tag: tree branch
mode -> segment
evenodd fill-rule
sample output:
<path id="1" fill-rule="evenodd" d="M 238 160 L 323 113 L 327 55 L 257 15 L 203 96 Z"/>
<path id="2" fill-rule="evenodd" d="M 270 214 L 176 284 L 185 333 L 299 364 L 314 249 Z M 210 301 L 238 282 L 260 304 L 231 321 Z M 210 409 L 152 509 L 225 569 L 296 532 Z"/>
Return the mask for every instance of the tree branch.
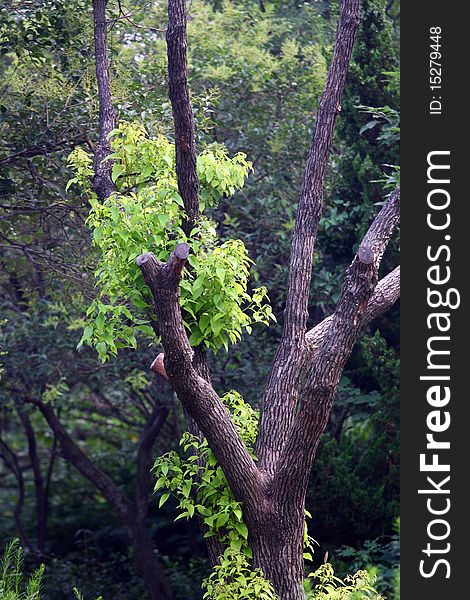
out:
<path id="1" fill-rule="evenodd" d="M 7 164 L 21 158 L 32 158 L 36 156 L 47 156 L 47 155 L 60 150 L 69 146 L 85 142 L 86 138 L 82 136 L 70 139 L 54 142 L 45 142 L 41 144 L 36 144 L 7 156 L 0 158 L 0 165 Z"/>
<path id="2" fill-rule="evenodd" d="M 237 498 L 253 507 L 259 500 L 259 493 L 261 482 L 260 475 L 256 466 L 233 423 L 229 413 L 208 381 L 198 374 L 193 364 L 193 350 L 189 343 L 183 323 L 179 301 L 179 281 L 189 253 L 189 246 L 185 244 L 178 244 L 166 264 L 158 262 L 152 253 L 147 253 L 138 257 L 136 261 L 154 297 L 157 317 L 165 355 L 165 370 L 185 410 L 194 420 L 207 440 L 227 478 L 229 485 Z"/>
<path id="3" fill-rule="evenodd" d="M 115 127 L 116 120 L 111 92 L 107 43 L 106 5 L 108 0 L 93 0 L 94 38 L 95 61 L 99 103 L 99 138 L 94 157 L 94 168 L 95 174 L 93 182 L 94 189 L 99 199 L 103 200 L 110 196 L 116 189 L 111 179 L 112 163 L 108 157 L 111 153 L 109 134 Z"/>
<path id="4" fill-rule="evenodd" d="M 169 411 L 166 407 L 156 405 L 145 427 L 140 436 L 137 455 L 137 477 L 135 497 L 135 502 L 139 518 L 144 519 L 148 511 L 149 497 L 149 493 L 151 486 L 152 449 L 159 434 L 167 418 Z"/>
<path id="5" fill-rule="evenodd" d="M 347 270 L 341 295 L 336 309 L 330 321 L 314 354 L 311 367 L 300 395 L 299 409 L 286 436 L 287 440 L 282 448 L 275 476 L 274 488 L 279 495 L 279 500 L 288 504 L 296 494 L 303 496 L 306 490 L 310 471 L 320 439 L 327 425 L 339 381 L 345 365 L 367 319 L 377 312 L 379 294 L 383 294 L 390 284 L 396 282 L 396 273 L 382 284 L 376 296 L 378 272 L 382 257 L 399 219 L 399 204 L 400 192 L 399 187 L 390 197 L 373 222 L 363 239 L 353 261 Z"/>
<path id="6" fill-rule="evenodd" d="M 365 327 L 369 322 L 383 314 L 393 306 L 400 296 L 400 268 L 399 266 L 379 281 L 364 311 L 362 327 Z M 322 342 L 328 334 L 334 315 L 330 315 L 306 333 L 307 347 L 305 354 L 307 360 L 306 365 L 311 365 Z"/>
<path id="7" fill-rule="evenodd" d="M 282 337 L 268 379 L 262 403 L 262 414 L 257 450 L 260 468 L 272 473 L 278 455 L 284 441 L 285 431 L 294 407 L 295 393 L 299 384 L 299 372 L 306 341 L 308 308 L 314 245 L 323 208 L 323 197 L 324 177 L 337 117 L 341 109 L 340 104 L 357 29 L 359 24 L 360 0 L 342 0 L 333 58 L 329 68 L 327 82 L 319 105 L 313 137 L 303 177 L 294 233 L 292 243 L 287 296 Z"/>
<path id="8" fill-rule="evenodd" d="M 37 406 L 59 441 L 64 458 L 68 461 L 87 479 L 96 487 L 116 511 L 124 523 L 129 521 L 129 516 L 132 515 L 132 506 L 123 493 L 111 478 L 94 464 L 72 439 L 55 413 L 50 403 L 46 403 L 36 400 L 31 400 L 32 403 Z"/>
<path id="9" fill-rule="evenodd" d="M 168 26 L 166 34 L 168 61 L 168 71 L 169 93 L 173 114 L 176 157 L 176 169 L 179 193 L 183 201 L 187 218 L 183 228 L 188 236 L 197 221 L 199 213 L 199 198 L 198 181 L 196 169 L 196 151 L 193 115 L 187 78 L 187 36 L 186 31 L 187 23 L 186 0 L 168 0 Z"/>

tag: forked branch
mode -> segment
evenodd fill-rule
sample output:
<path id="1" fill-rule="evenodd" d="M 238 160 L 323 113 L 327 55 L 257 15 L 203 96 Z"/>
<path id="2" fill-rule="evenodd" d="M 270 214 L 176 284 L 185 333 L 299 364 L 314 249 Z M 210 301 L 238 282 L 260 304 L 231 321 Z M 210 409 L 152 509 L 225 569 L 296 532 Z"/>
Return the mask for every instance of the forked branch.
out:
<path id="1" fill-rule="evenodd" d="M 368 317 L 376 311 L 379 297 L 374 294 L 377 287 L 378 271 L 382 257 L 399 219 L 399 206 L 400 192 L 399 187 L 390 197 L 371 225 L 363 240 L 353 261 L 347 270 L 341 295 L 334 313 L 322 336 L 311 362 L 311 367 L 299 397 L 300 406 L 286 437 L 286 442 L 282 449 L 275 477 L 275 487 L 282 496 L 288 489 L 290 494 L 305 494 L 310 471 L 319 442 L 327 424 L 339 381 L 345 365 Z M 385 289 L 382 284 L 379 294 Z M 391 280 L 395 280 L 396 273 Z"/>
<path id="2" fill-rule="evenodd" d="M 257 450 L 260 460 L 260 468 L 272 472 L 285 438 L 285 432 L 291 420 L 300 382 L 299 378 L 307 328 L 308 308 L 314 245 L 323 208 L 324 177 L 337 117 L 341 109 L 340 104 L 359 21 L 360 0 L 343 0 L 338 23 L 334 53 L 328 72 L 327 82 L 320 102 L 312 141 L 303 177 L 291 251 L 287 297 L 282 337 L 268 379 L 263 399 L 259 441 Z"/>
<path id="3" fill-rule="evenodd" d="M 383 314 L 391 308 L 400 297 L 400 267 L 398 266 L 392 271 L 378 282 L 373 294 L 366 306 L 363 315 L 362 327 L 365 327 L 369 322 Z M 305 352 L 306 359 L 304 365 L 304 369 L 311 365 L 318 351 L 318 349 L 328 333 L 333 319 L 334 314 L 327 317 L 314 327 L 308 331 L 306 338 L 307 342 L 307 348 Z"/>

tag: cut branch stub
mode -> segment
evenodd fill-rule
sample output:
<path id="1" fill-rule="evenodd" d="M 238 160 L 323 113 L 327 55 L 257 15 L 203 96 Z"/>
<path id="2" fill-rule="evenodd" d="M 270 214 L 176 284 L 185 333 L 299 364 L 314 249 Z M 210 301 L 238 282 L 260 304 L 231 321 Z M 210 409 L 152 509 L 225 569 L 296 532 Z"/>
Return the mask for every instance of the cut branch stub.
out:
<path id="1" fill-rule="evenodd" d="M 180 279 L 189 254 L 190 248 L 188 244 L 184 243 L 179 243 L 175 248 L 167 264 L 167 268 L 174 271 L 175 275 Z"/>
<path id="2" fill-rule="evenodd" d="M 150 369 L 158 374 L 168 381 L 169 379 L 164 364 L 164 353 L 160 352 L 157 356 L 153 361 L 150 366 Z"/>
<path id="3" fill-rule="evenodd" d="M 181 243 L 176 246 L 174 250 L 174 254 L 177 258 L 181 260 L 185 260 L 187 259 L 189 255 L 189 251 L 190 247 L 187 243 Z"/>
<path id="4" fill-rule="evenodd" d="M 163 277 L 165 287 L 173 287 L 180 281 L 185 264 L 189 255 L 190 246 L 185 243 L 180 243 L 175 248 L 167 262 L 163 263 L 157 260 L 152 252 L 148 252 L 140 255 L 136 258 L 136 263 L 140 268 L 146 282 L 149 286 L 155 298 L 157 297 L 158 280 Z"/>
<path id="5" fill-rule="evenodd" d="M 166 263 L 159 262 L 151 252 L 140 255 L 136 260 L 155 300 L 155 309 L 164 352 L 163 367 L 185 410 L 194 420 L 207 440 L 226 476 L 232 490 L 237 498 L 253 508 L 259 504 L 260 487 L 262 483 L 258 470 L 231 418 L 228 411 L 209 382 L 198 374 L 193 365 L 194 350 L 191 348 L 183 321 L 179 301 L 179 281 L 190 250 L 188 244 L 178 244 Z"/>

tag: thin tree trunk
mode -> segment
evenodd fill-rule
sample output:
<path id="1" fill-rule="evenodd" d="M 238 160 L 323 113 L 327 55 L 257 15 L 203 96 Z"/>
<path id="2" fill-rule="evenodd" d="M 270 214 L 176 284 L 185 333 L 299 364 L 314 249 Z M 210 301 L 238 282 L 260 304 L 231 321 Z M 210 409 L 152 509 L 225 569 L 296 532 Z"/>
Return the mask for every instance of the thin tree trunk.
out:
<path id="1" fill-rule="evenodd" d="M 36 500 L 36 533 L 37 539 L 36 546 L 39 554 L 44 554 L 47 534 L 48 506 L 48 500 L 44 483 L 39 456 L 38 455 L 35 435 L 29 417 L 22 409 L 18 407 L 17 411 L 21 420 L 28 444 L 28 452 L 34 478 L 34 485 Z"/>
<path id="2" fill-rule="evenodd" d="M 173 600 L 173 596 L 168 581 L 161 565 L 156 556 L 154 544 L 149 534 L 145 524 L 145 519 L 140 518 L 130 519 L 125 524 L 133 551 L 134 560 L 137 568 L 142 578 L 146 584 L 150 600 Z"/>
<path id="3" fill-rule="evenodd" d="M 363 326 L 370 320 L 387 310 L 398 297 L 398 269 L 377 283 L 380 261 L 398 220 L 400 191 L 396 190 L 372 224 L 346 273 L 342 294 L 334 314 L 308 333 L 307 328 L 313 249 L 322 212 L 324 177 L 336 120 L 341 108 L 340 103 L 359 20 L 360 0 L 342 0 L 334 53 L 317 116 L 313 138 L 303 178 L 292 247 L 283 336 L 268 380 L 262 408 L 259 437 L 256 450 L 259 460 L 255 463 L 239 435 L 228 412 L 209 381 L 198 369 L 197 352 L 190 346 L 182 318 L 179 300 L 179 284 L 190 250 L 188 244 L 178 244 L 166 263 L 160 263 L 150 251 L 139 256 L 136 261 L 154 297 L 156 314 L 165 355 L 165 371 L 184 408 L 207 439 L 237 500 L 241 500 L 253 552 L 253 562 L 273 584 L 280 600 L 299 600 L 303 599 L 303 548 L 305 495 L 310 472 L 320 438 L 327 424 L 340 375 Z M 192 123 L 186 69 L 186 17 L 184 0 L 169 0 L 169 24 L 167 32 L 170 89 L 175 127 L 178 181 L 186 212 L 194 220 L 197 216 L 197 187 L 189 185 L 197 181 L 195 166 Z"/>
<path id="4" fill-rule="evenodd" d="M 5 441 L 0 438 L 0 457 L 3 459 L 6 466 L 16 478 L 18 487 L 18 497 L 14 511 L 14 517 L 20 541 L 23 547 L 27 548 L 33 554 L 35 553 L 35 549 L 31 543 L 26 533 L 22 520 L 22 511 L 24 504 L 25 495 L 23 474 L 17 457 L 13 451 Z"/>
<path id="5" fill-rule="evenodd" d="M 63 457 L 98 489 L 113 509 L 127 530 L 137 568 L 146 584 L 151 600 L 173 600 L 173 596 L 162 567 L 155 552 L 154 544 L 145 526 L 146 511 L 142 510 L 143 498 L 144 493 L 141 485 L 137 485 L 138 504 L 131 502 L 124 493 L 109 476 L 95 465 L 90 459 L 77 445 L 70 436 L 50 405 L 36 400 L 31 400 L 39 409 L 51 428 L 54 432 L 61 447 Z M 142 435 L 141 440 L 146 446 L 145 453 L 149 447 L 149 436 L 153 435 L 153 441 L 159 430 L 162 414 L 155 410 L 154 419 Z M 148 464 L 145 458 L 141 457 L 141 464 Z M 146 474 L 141 470 L 142 476 Z"/>
<path id="6" fill-rule="evenodd" d="M 176 169 L 179 192 L 183 200 L 187 218 L 183 226 L 185 231 L 189 235 L 197 220 L 199 213 L 199 195 L 198 180 L 196 170 L 196 151 L 193 116 L 187 77 L 187 48 L 186 29 L 187 23 L 186 0 L 168 0 L 168 24 L 166 36 L 167 44 L 169 93 L 173 114 L 176 156 Z"/>
<path id="7" fill-rule="evenodd" d="M 111 92 L 109 69 L 109 62 L 107 46 L 107 29 L 106 12 L 107 0 L 93 0 L 94 40 L 95 62 L 99 102 L 99 138 L 94 157 L 94 175 L 93 186 L 99 199 L 104 200 L 116 190 L 111 178 L 112 162 L 107 158 L 111 153 L 109 134 L 115 127 L 116 121 Z"/>

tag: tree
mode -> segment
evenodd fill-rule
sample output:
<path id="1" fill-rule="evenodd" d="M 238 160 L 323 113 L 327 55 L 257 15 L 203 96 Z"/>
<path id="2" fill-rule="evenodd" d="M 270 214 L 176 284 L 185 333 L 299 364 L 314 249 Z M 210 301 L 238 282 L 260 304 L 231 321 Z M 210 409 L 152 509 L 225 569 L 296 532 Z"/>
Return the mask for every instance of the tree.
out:
<path id="1" fill-rule="evenodd" d="M 290 190 L 297 177 L 319 86 L 324 77 L 325 59 L 308 28 L 302 29 L 305 42 L 298 45 L 286 34 L 292 24 L 277 18 L 270 3 L 243 2 L 244 12 L 218 2 L 214 19 L 233 45 L 229 70 L 232 78 L 219 105 L 225 126 L 201 135 L 200 94 L 208 89 L 202 72 L 207 53 L 202 40 L 194 53 L 191 107 L 186 68 L 185 3 L 170 0 L 167 37 L 170 96 L 173 109 L 175 150 L 164 136 L 147 140 L 140 126 L 123 122 L 144 110 L 167 116 L 165 103 L 146 93 L 164 79 L 139 61 L 133 81 L 124 79 L 114 60 L 110 78 L 106 34 L 130 23 L 136 30 L 122 33 L 121 57 L 142 54 L 135 48 L 153 47 L 154 13 L 108 4 L 113 17 L 105 15 L 106 1 L 93 1 L 96 76 L 100 114 L 98 134 L 88 122 L 95 94 L 73 96 L 81 117 L 68 120 L 69 99 L 63 102 L 58 92 L 56 116 L 49 120 L 50 100 L 43 103 L 44 119 L 36 119 L 34 132 L 21 125 L 21 143 L 8 134 L 14 121 L 27 122 L 29 97 L 17 117 L 11 93 L 1 115 L 5 125 L 2 191 L 17 187 L 20 205 L 3 192 L 8 219 L 2 219 L 2 279 L 6 284 L 2 304 L 8 307 L 7 337 L 13 354 L 8 360 L 5 396 L 37 426 L 43 414 L 54 432 L 58 451 L 93 482 L 131 529 L 128 519 L 138 514 L 143 525 L 146 512 L 134 510 L 150 486 L 151 443 L 139 470 L 136 497 L 121 490 L 122 481 L 109 463 L 104 468 L 89 450 L 87 463 L 74 421 L 79 413 L 91 421 L 105 416 L 106 390 L 118 391 L 120 400 L 107 406 L 123 423 L 120 435 L 128 439 L 127 425 L 144 432 L 155 411 L 166 412 L 153 395 L 144 402 L 148 412 L 141 411 L 140 400 L 122 386 L 123 373 L 113 363 L 89 369 L 87 351 L 76 352 L 73 334 L 86 320 L 82 341 L 95 346 L 102 358 L 126 345 L 133 348 L 144 335 L 154 343 L 156 332 L 163 344 L 166 358 L 159 369 L 178 393 L 188 419 L 188 428 L 201 440 L 204 433 L 235 494 L 243 504 L 254 560 L 284 598 L 297 597 L 303 574 L 302 556 L 305 492 L 308 476 L 344 364 L 359 334 L 371 319 L 383 313 L 398 296 L 398 270 L 377 282 L 379 262 L 397 219 L 398 190 L 392 195 L 367 234 L 345 278 L 343 293 L 334 313 L 309 331 L 306 320 L 320 320 L 334 303 L 308 314 L 313 253 L 317 254 L 325 170 L 358 18 L 357 2 L 344 1 L 339 25 L 336 49 L 316 121 L 316 127 L 304 175 L 294 235 L 283 334 L 264 393 L 260 432 L 256 450 L 239 435 L 219 396 L 220 379 L 210 377 L 208 347 L 215 351 L 225 342 L 235 342 L 254 322 L 270 319 L 262 291 L 247 292 L 248 259 L 240 240 L 218 243 L 203 209 L 220 201 L 225 212 L 233 188 L 239 189 L 251 166 L 241 154 L 232 159 L 218 143 L 198 151 L 210 137 L 227 140 L 232 153 L 240 147 L 252 154 L 260 182 L 244 200 L 247 205 L 258 194 L 258 211 L 271 212 L 281 198 L 285 204 L 294 203 Z M 54 0 L 50 19 L 39 11 L 24 30 L 27 50 L 46 72 L 51 60 L 44 42 L 62 31 L 64 10 L 73 21 L 67 31 L 76 31 L 75 20 L 88 21 L 89 36 L 75 35 L 73 52 L 56 51 L 53 62 L 69 67 L 75 58 L 86 62 L 93 27 L 84 3 L 78 11 Z M 83 222 L 89 207 L 86 196 L 54 203 L 64 175 L 63 151 L 83 143 L 93 157 L 76 147 L 70 161 L 78 170 L 76 184 L 91 179 L 89 217 L 95 247 L 103 253 L 98 272 L 98 295 L 83 275 L 93 262 Z M 78 292 L 95 298 L 84 316 L 83 299 L 73 306 L 74 316 L 54 306 L 65 289 L 51 271 L 74 280 Z M 134 547 L 145 565 L 151 596 L 165 595 L 150 582 L 159 568 L 152 546 L 134 535 Z M 226 77 L 223 47 L 212 24 L 207 30 L 207 47 L 215 56 L 212 76 Z M 50 358 L 70 387 L 64 398 L 52 397 L 46 366 Z M 0 447 L 16 480 L 20 500 L 16 514 L 21 516 L 21 471 L 7 447 Z M 258 227 L 249 250 L 262 255 L 273 235 Z M 118 92 L 123 79 L 124 85 L 137 92 L 134 108 L 126 112 Z M 259 37 L 238 57 L 241 42 L 234 33 L 240 23 L 246 39 L 255 31 Z M 260 77 L 275 75 L 259 94 L 256 78 L 265 57 L 271 66 Z M 201 5 L 195 26 L 203 30 L 214 6 Z M 152 317 L 151 295 L 134 258 L 144 252 L 138 263 L 156 297 L 157 318 Z M 223 549 L 215 538 L 208 538 L 210 558 L 214 564 Z M 12 33 L 29 6 L 20 5 L 8 28 Z M 240 134 L 245 112 L 250 111 L 250 135 Z M 356 242 L 352 225 L 342 255 Z M 6 441 L 17 423 L 7 415 Z M 143 354 L 128 352 L 125 357 L 144 364 Z M 261 202 L 266 191 L 275 190 L 268 208 Z M 85 380 L 100 377 L 98 394 Z M 278 13 L 298 10 L 281 1 Z M 133 269 L 129 279 L 114 267 Z M 144 64 L 157 62 L 159 47 Z M 76 390 L 82 385 L 90 397 L 85 400 Z M 58 72 L 55 89 L 59 91 L 64 80 Z M 26 361 L 32 374 L 20 372 Z M 274 339 L 278 330 L 271 328 L 267 337 Z M 342 116 L 351 111 L 343 100 Z M 294 206 L 287 206 L 286 215 L 292 216 Z M 253 74 L 253 89 L 245 93 Z M 284 296 L 281 284 L 274 295 Z M 219 15 L 227 8 L 227 21 Z M 299 23 L 306 17 L 299 9 Z M 165 131 L 166 123 L 153 129 Z"/>
<path id="2" fill-rule="evenodd" d="M 169 0 L 167 33 L 169 93 L 173 111 L 178 191 L 184 207 L 182 227 L 177 234 L 182 240 L 164 263 L 148 251 L 137 258 L 137 263 L 154 298 L 156 321 L 151 320 L 163 345 L 165 372 L 193 426 L 206 438 L 237 500 L 242 501 L 244 518 L 248 528 L 254 568 L 259 566 L 282 600 L 296 600 L 303 597 L 304 504 L 308 480 L 320 439 L 326 427 L 340 378 L 347 360 L 365 325 L 393 305 L 399 294 L 399 268 L 378 281 L 378 274 L 382 256 L 397 224 L 399 215 L 399 188 L 391 194 L 369 228 L 345 274 L 342 292 L 334 313 L 309 330 L 307 326 L 309 294 L 315 241 L 322 212 L 324 176 L 359 19 L 359 0 L 343 0 L 338 21 L 335 48 L 316 118 L 314 132 L 303 177 L 292 243 L 286 304 L 282 334 L 265 389 L 262 403 L 259 434 L 255 449 L 257 461 L 253 459 L 220 398 L 211 384 L 206 354 L 199 338 L 189 337 L 180 302 L 180 284 L 185 268 L 192 268 L 193 239 L 201 216 L 194 126 L 187 79 L 186 36 L 186 8 L 184 0 Z M 112 162 L 108 160 L 95 170 L 94 187 L 98 197 L 102 199 L 103 182 L 113 181 Z M 113 188 L 118 211 L 121 188 Z M 107 104 L 107 95 L 100 91 L 100 102 Z M 100 110 L 102 131 L 108 126 Z M 114 181 L 121 174 L 115 170 Z"/>

